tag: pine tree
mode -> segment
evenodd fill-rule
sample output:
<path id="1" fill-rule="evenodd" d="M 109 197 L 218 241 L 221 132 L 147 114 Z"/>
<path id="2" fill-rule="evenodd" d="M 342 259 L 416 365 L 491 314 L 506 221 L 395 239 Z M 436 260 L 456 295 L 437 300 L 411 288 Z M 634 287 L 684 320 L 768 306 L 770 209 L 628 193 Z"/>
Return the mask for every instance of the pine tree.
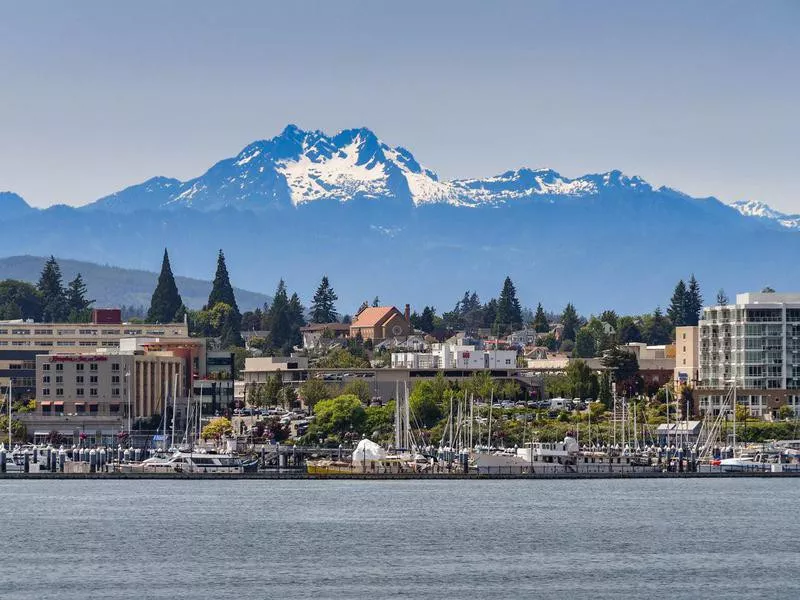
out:
<path id="1" fill-rule="evenodd" d="M 561 323 L 563 327 L 562 334 L 562 340 L 570 340 L 575 341 L 576 329 L 579 323 L 578 315 L 574 306 L 572 303 L 568 303 L 563 312 L 561 318 Z"/>
<path id="2" fill-rule="evenodd" d="M 68 315 L 68 311 L 64 287 L 63 289 L 62 277 L 59 265 L 52 255 L 47 261 L 44 266 L 38 283 L 37 288 L 42 297 L 43 310 L 42 311 L 42 317 L 44 322 L 61 322 L 65 321 Z"/>
<path id="3" fill-rule="evenodd" d="M 155 323 L 168 323 L 174 322 L 183 316 L 179 314 L 183 305 L 183 303 L 173 276 L 167 250 L 165 249 L 163 257 L 161 270 L 156 287 L 153 293 L 147 316 L 148 322 Z M 210 303 L 209 308 L 213 307 Z"/>
<path id="4" fill-rule="evenodd" d="M 672 323 L 673 327 L 683 326 L 687 324 L 688 306 L 687 288 L 682 278 L 676 286 L 667 311 L 667 315 Z"/>
<path id="5" fill-rule="evenodd" d="M 654 311 L 646 329 L 644 337 L 647 344 L 652 345 L 657 345 L 668 344 L 672 339 L 672 333 L 674 330 L 669 319 L 663 315 L 659 306 Z"/>
<path id="6" fill-rule="evenodd" d="M 213 282 L 207 305 L 209 308 L 220 302 L 227 304 L 233 308 L 237 318 L 241 319 L 241 314 L 238 307 L 230 280 L 223 252 L 220 248 L 218 256 L 216 273 Z"/>
<path id="7" fill-rule="evenodd" d="M 720 306 L 724 306 L 729 304 L 729 299 L 727 295 L 724 290 L 725 289 L 720 288 L 717 293 L 716 300 L 716 304 Z"/>
<path id="8" fill-rule="evenodd" d="M 314 295 L 310 309 L 311 322 L 316 323 L 335 323 L 338 317 L 334 303 L 338 298 L 330 284 L 327 276 L 323 276 L 322 280 Z"/>
<path id="9" fill-rule="evenodd" d="M 239 322 L 232 308 L 225 312 L 220 325 L 220 347 L 224 349 L 228 349 L 232 347 L 242 347 L 245 345 L 240 330 Z"/>
<path id="10" fill-rule="evenodd" d="M 540 333 L 545 333 L 549 331 L 549 324 L 541 303 L 538 303 L 536 311 L 534 318 L 532 322 L 532 326 L 535 332 Z"/>
<path id="11" fill-rule="evenodd" d="M 506 277 L 504 284 L 497 303 L 497 312 L 495 317 L 494 330 L 497 336 L 503 335 L 520 328 L 522 325 L 521 307 L 516 295 L 516 291 L 513 283 L 510 277 Z"/>
<path id="12" fill-rule="evenodd" d="M 305 325 L 304 310 L 297 293 L 293 293 L 289 300 L 288 307 L 288 312 L 290 324 L 290 333 L 288 342 L 287 355 L 293 347 L 302 345 L 302 336 L 299 329 Z"/>
<path id="13" fill-rule="evenodd" d="M 685 325 L 694 326 L 698 325 L 699 320 L 703 305 L 703 300 L 699 285 L 693 273 L 690 277 L 686 294 L 686 308 Z"/>
<path id="14" fill-rule="evenodd" d="M 90 317 L 90 307 L 94 300 L 89 300 L 85 297 L 88 291 L 80 273 L 78 273 L 74 279 L 70 281 L 65 291 L 67 307 L 69 314 L 69 322 L 87 322 Z"/>
<path id="15" fill-rule="evenodd" d="M 283 348 L 289 345 L 292 334 L 292 321 L 290 313 L 289 298 L 286 289 L 285 282 L 281 279 L 273 297 L 273 301 L 266 316 L 267 326 L 270 332 L 270 338 L 273 346 L 277 348 Z"/>

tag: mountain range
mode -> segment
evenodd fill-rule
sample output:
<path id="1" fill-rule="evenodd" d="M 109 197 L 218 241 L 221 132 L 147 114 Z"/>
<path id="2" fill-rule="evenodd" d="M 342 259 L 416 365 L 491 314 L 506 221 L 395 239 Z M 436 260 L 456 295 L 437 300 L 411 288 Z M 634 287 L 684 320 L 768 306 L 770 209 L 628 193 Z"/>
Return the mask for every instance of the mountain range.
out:
<path id="1" fill-rule="evenodd" d="M 367 128 L 344 130 L 332 136 L 290 125 L 276 137 L 251 143 L 233 157 L 222 160 L 192 180 L 155 177 L 80 207 L 55 206 L 39 211 L 11 192 L 0 194 L 0 221 L 7 225 L 0 237 L 0 254 L 50 254 L 150 270 L 157 269 L 163 248 L 168 246 L 175 273 L 211 278 L 217 248 L 224 248 L 234 284 L 270 293 L 281 276 L 308 301 L 321 276 L 327 273 L 340 297 L 340 312 L 351 312 L 363 300 L 378 296 L 391 303 L 433 304 L 448 311 L 466 289 L 476 289 L 484 299 L 497 294 L 506 273 L 515 281 L 523 305 L 543 304 L 555 311 L 571 300 L 585 313 L 611 307 L 626 311 L 644 311 L 666 303 L 676 280 L 695 272 L 710 300 L 721 286 L 732 292 L 769 286 L 791 288 L 800 272 L 792 258 L 800 249 L 800 215 L 784 215 L 759 202 L 723 203 L 714 198 L 694 198 L 668 187 L 655 187 L 640 178 L 617 171 L 568 178 L 550 169 L 519 168 L 486 178 L 442 180 L 404 148 L 386 144 Z"/>

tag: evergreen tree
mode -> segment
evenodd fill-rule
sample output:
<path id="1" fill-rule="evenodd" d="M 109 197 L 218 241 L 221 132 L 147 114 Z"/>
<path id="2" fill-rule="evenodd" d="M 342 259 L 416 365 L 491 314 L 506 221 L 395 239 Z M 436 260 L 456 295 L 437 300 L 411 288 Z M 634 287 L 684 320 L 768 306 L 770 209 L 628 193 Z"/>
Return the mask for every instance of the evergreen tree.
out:
<path id="1" fill-rule="evenodd" d="M 693 273 L 690 277 L 686 295 L 686 309 L 685 324 L 692 326 L 698 325 L 699 320 L 703 305 L 703 300 L 699 285 Z"/>
<path id="2" fill-rule="evenodd" d="M 429 306 L 425 306 L 419 321 L 419 328 L 426 333 L 430 333 L 434 330 L 435 326 L 434 320 L 436 315 L 434 308 Z"/>
<path id="3" fill-rule="evenodd" d="M 80 273 L 77 273 L 76 277 L 69 283 L 66 289 L 66 299 L 70 322 L 88 322 L 90 318 L 90 308 L 94 301 L 86 299 L 87 289 Z"/>
<path id="4" fill-rule="evenodd" d="M 481 324 L 484 328 L 493 327 L 496 319 L 498 308 L 498 300 L 493 298 L 484 305 L 482 309 L 483 316 Z"/>
<path id="5" fill-rule="evenodd" d="M 648 345 L 659 345 L 671 343 L 672 338 L 672 334 L 674 330 L 669 319 L 663 315 L 659 306 L 654 311 L 646 329 L 644 337 L 645 341 Z"/>
<path id="6" fill-rule="evenodd" d="M 299 329 L 305 325 L 304 310 L 297 293 L 293 293 L 289 300 L 288 307 L 289 320 L 291 325 L 290 330 L 290 337 L 289 335 L 287 355 L 293 347 L 298 346 L 302 344 L 302 336 Z"/>
<path id="7" fill-rule="evenodd" d="M 207 306 L 212 307 L 220 301 L 232 307 L 238 319 L 242 318 L 238 307 L 230 280 L 226 265 L 225 258 L 222 250 L 220 249 L 218 254 L 217 267 L 210 294 L 208 299 Z"/>
<path id="8" fill-rule="evenodd" d="M 65 321 L 68 315 L 68 309 L 62 281 L 62 277 L 59 265 L 52 255 L 45 264 L 41 273 L 37 288 L 42 297 L 42 317 L 44 322 L 61 322 Z"/>
<path id="9" fill-rule="evenodd" d="M 617 340 L 618 344 L 626 344 L 632 342 L 642 342 L 642 334 L 639 327 L 632 317 L 624 316 L 618 319 Z"/>
<path id="10" fill-rule="evenodd" d="M 568 303 L 563 312 L 561 318 L 561 323 L 563 327 L 562 336 L 562 340 L 568 340 L 575 341 L 576 329 L 579 324 L 579 319 L 575 308 L 572 303 Z"/>
<path id="11" fill-rule="evenodd" d="M 292 330 L 293 326 L 290 311 L 289 298 L 286 289 L 285 282 L 281 279 L 273 297 L 273 301 L 266 316 L 266 327 L 270 332 L 270 338 L 273 346 L 277 348 L 283 348 L 289 345 L 292 335 Z"/>
<path id="12" fill-rule="evenodd" d="M 506 277 L 504 284 L 497 303 L 497 310 L 495 318 L 494 329 L 497 336 L 504 335 L 521 327 L 522 321 L 521 307 L 516 295 L 516 291 L 513 283 L 510 277 Z"/>
<path id="13" fill-rule="evenodd" d="M 173 276 L 167 250 L 165 249 L 163 257 L 161 270 L 156 287 L 153 293 L 149 310 L 147 316 L 148 322 L 155 323 L 168 323 L 175 322 L 183 305 L 183 303 Z M 213 304 L 209 304 L 209 308 L 213 306 Z"/>
<path id="14" fill-rule="evenodd" d="M 688 299 L 686 286 L 682 278 L 676 286 L 667 311 L 667 315 L 672 323 L 673 327 L 683 326 L 687 324 L 688 308 Z"/>
<path id="15" fill-rule="evenodd" d="M 231 306 L 230 309 L 225 312 L 220 324 L 220 348 L 227 349 L 234 347 L 244 347 L 244 341 L 241 335 L 239 322 Z"/>
<path id="16" fill-rule="evenodd" d="M 335 307 L 335 302 L 338 298 L 330 284 L 327 276 L 323 276 L 320 284 L 313 298 L 310 310 L 311 323 L 335 323 L 338 317 Z"/>
<path id="17" fill-rule="evenodd" d="M 724 306 L 729 304 L 729 299 L 727 295 L 724 290 L 725 289 L 720 288 L 717 293 L 716 300 L 716 305 Z"/>
<path id="18" fill-rule="evenodd" d="M 573 351 L 573 357 L 582 358 L 591 358 L 595 356 L 596 352 L 596 340 L 591 329 L 587 327 L 583 327 L 576 333 L 575 345 Z"/>
<path id="19" fill-rule="evenodd" d="M 538 303 L 536 311 L 532 324 L 534 331 L 541 333 L 545 333 L 549 331 L 549 324 L 541 303 Z"/>

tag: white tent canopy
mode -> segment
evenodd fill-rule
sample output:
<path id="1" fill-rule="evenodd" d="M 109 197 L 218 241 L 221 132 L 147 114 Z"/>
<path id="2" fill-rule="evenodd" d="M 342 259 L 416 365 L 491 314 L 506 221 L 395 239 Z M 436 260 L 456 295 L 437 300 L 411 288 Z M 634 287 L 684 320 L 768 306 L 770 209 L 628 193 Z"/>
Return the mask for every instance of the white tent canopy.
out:
<path id="1" fill-rule="evenodd" d="M 366 438 L 360 441 L 353 453 L 352 458 L 352 462 L 355 464 L 361 464 L 384 459 L 387 456 L 385 450 L 378 444 Z"/>

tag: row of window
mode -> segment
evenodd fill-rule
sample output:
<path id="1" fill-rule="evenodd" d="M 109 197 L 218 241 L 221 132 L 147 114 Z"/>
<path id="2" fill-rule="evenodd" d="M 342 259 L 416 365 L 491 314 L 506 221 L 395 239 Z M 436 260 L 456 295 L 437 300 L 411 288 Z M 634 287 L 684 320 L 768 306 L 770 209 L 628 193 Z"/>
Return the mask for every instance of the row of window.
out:
<path id="1" fill-rule="evenodd" d="M 97 388 L 89 388 L 89 397 L 95 397 L 99 396 Z M 120 388 L 116 387 L 111 389 L 111 396 L 117 397 L 120 396 Z M 85 397 L 85 388 L 76 388 L 76 396 L 81 397 Z M 47 397 L 51 396 L 51 388 L 42 388 L 42 396 Z M 55 396 L 60 397 L 64 396 L 64 388 L 55 388 Z"/>
<path id="2" fill-rule="evenodd" d="M 84 371 L 86 364 L 84 363 L 76 363 L 75 366 L 76 371 Z M 89 371 L 98 371 L 99 367 L 97 363 L 89 363 Z M 64 363 L 55 363 L 55 371 L 64 371 Z M 52 369 L 50 363 L 42 363 L 42 371 L 48 371 Z M 119 371 L 120 367 L 119 363 L 113 363 L 111 371 Z"/>
<path id="3" fill-rule="evenodd" d="M 89 403 L 88 411 L 86 409 L 85 403 L 76 403 L 74 407 L 74 412 L 78 414 L 85 414 L 87 411 L 90 415 L 99 413 L 99 405 L 95 403 Z M 42 405 L 42 414 L 47 415 L 55 414 L 58 415 L 63 415 L 65 411 L 65 408 L 63 404 L 53 406 L 49 405 Z M 112 414 L 116 414 L 120 412 L 120 404 L 109 404 L 109 412 Z"/>
<path id="4" fill-rule="evenodd" d="M 86 378 L 82 375 L 80 375 L 75 377 L 75 384 L 83 384 Z M 51 384 L 51 375 L 46 375 L 42 377 L 42 384 Z M 98 384 L 98 375 L 93 375 L 89 377 L 89 384 Z M 120 375 L 115 375 L 111 377 L 111 384 L 120 384 Z M 58 374 L 55 378 L 54 383 L 63 383 L 63 376 Z"/>

